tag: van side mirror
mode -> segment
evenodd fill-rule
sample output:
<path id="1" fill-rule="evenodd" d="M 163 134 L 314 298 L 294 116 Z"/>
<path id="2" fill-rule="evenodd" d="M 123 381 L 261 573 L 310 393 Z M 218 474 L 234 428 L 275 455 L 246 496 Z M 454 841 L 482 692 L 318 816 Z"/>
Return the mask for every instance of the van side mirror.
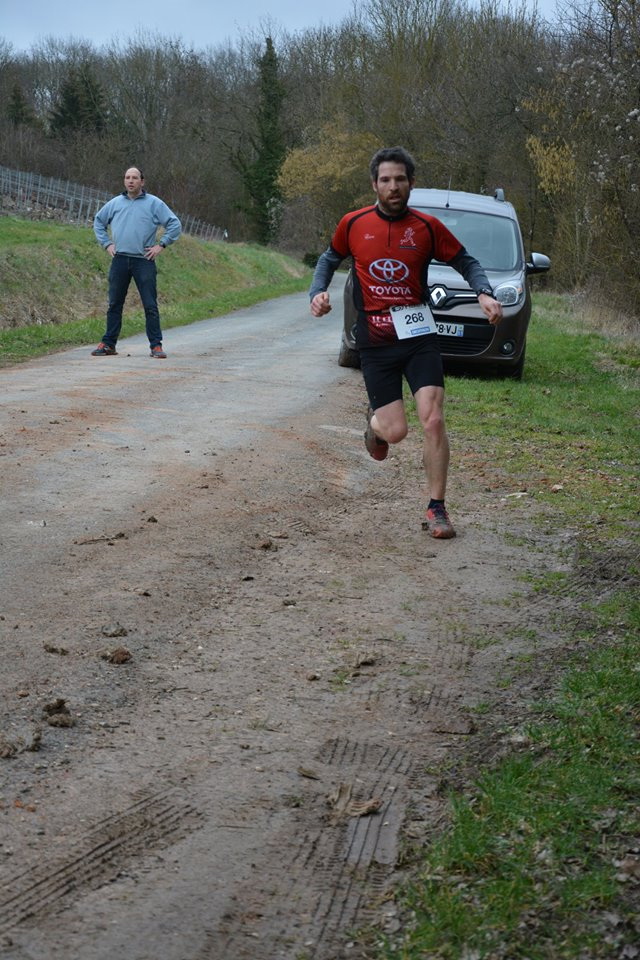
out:
<path id="1" fill-rule="evenodd" d="M 527 274 L 532 274 L 545 272 L 549 270 L 551 266 L 551 261 L 546 255 L 533 252 L 529 261 L 526 264 L 526 270 Z"/>

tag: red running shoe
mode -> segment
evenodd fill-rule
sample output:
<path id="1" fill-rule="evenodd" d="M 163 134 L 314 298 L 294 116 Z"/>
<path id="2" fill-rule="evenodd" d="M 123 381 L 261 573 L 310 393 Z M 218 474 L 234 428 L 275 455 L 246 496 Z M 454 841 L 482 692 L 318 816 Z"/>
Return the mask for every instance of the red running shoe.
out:
<path id="1" fill-rule="evenodd" d="M 440 539 L 449 539 L 455 537 L 456 534 L 445 507 L 441 504 L 435 504 L 434 507 L 427 509 L 426 513 L 426 517 L 422 524 L 423 529 L 427 530 L 432 537 Z"/>
<path id="2" fill-rule="evenodd" d="M 389 448 L 389 443 L 376 435 L 371 426 L 371 419 L 374 413 L 373 409 L 369 406 L 367 416 L 367 427 L 364 436 L 364 440 L 366 448 L 371 457 L 377 461 L 382 461 L 387 457 Z"/>

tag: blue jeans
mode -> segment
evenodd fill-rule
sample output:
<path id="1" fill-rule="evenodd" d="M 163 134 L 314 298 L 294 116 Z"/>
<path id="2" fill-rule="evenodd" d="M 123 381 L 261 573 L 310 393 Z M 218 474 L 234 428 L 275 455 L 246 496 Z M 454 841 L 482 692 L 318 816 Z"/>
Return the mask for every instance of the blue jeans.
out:
<path id="1" fill-rule="evenodd" d="M 115 348 L 121 330 L 123 308 L 131 280 L 134 280 L 144 308 L 146 323 L 146 331 L 151 348 L 162 343 L 162 336 L 158 306 L 156 281 L 157 269 L 155 262 L 139 257 L 128 256 L 124 254 L 116 254 L 112 259 L 109 275 L 109 301 L 106 330 L 102 341 L 107 345 Z"/>

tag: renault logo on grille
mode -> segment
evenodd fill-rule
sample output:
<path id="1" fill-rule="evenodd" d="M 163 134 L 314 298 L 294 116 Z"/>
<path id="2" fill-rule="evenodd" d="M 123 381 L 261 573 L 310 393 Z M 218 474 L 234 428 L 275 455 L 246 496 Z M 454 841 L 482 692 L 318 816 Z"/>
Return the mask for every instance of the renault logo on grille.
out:
<path id="1" fill-rule="evenodd" d="M 440 306 L 447 298 L 447 293 L 444 287 L 439 286 L 434 288 L 431 292 L 430 296 L 432 304 L 436 307 Z"/>

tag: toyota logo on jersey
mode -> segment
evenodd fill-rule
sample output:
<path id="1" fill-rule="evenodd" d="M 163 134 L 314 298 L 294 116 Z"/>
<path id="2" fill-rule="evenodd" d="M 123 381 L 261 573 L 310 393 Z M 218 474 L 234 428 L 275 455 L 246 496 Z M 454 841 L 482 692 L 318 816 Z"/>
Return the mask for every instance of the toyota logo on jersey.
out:
<path id="1" fill-rule="evenodd" d="M 393 259 L 380 259 L 371 263 L 369 267 L 369 273 L 375 280 L 389 284 L 401 282 L 409 275 L 409 269 L 406 264 L 401 261 Z"/>

